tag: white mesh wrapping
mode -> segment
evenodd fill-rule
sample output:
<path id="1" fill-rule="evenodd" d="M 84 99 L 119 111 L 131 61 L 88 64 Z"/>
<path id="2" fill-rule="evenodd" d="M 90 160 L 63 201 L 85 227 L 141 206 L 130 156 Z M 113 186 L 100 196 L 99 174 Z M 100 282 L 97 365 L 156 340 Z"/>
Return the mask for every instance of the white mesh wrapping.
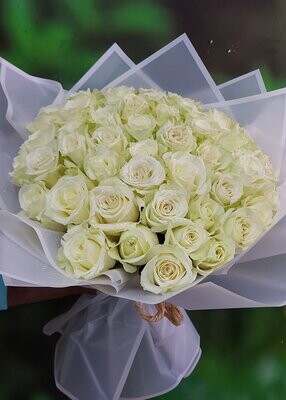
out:
<path id="1" fill-rule="evenodd" d="M 177 328 L 166 319 L 153 324 L 149 324 L 141 319 L 132 302 L 122 299 L 101 295 L 94 297 L 86 296 L 81 297 L 69 312 L 48 323 L 44 330 L 47 335 L 58 331 L 62 335 L 57 344 L 55 360 L 55 379 L 58 387 L 72 399 L 83 400 L 98 399 L 103 400 L 134 399 L 148 399 L 169 391 L 175 387 L 183 378 L 191 373 L 199 359 L 201 353 L 199 337 L 188 317 L 184 311 L 184 323 Z M 149 311 L 154 313 L 153 307 L 149 305 Z"/>

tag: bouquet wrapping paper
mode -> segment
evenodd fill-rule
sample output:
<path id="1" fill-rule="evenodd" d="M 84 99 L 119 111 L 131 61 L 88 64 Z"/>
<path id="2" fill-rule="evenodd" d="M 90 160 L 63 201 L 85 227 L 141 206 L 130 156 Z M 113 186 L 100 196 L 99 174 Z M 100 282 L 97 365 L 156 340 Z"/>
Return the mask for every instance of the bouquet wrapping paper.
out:
<path id="1" fill-rule="evenodd" d="M 55 357 L 55 378 L 58 388 L 72 399 L 88 400 L 92 398 L 104 400 L 127 399 L 144 399 L 165 393 L 175 387 L 181 380 L 192 372 L 201 354 L 199 336 L 194 327 L 184 311 L 185 323 L 178 327 L 171 324 L 166 318 L 155 324 L 150 324 L 139 317 L 131 301 L 101 294 L 94 297 L 83 295 L 69 312 L 55 319 L 47 324 L 44 331 L 47 335 L 57 332 L 63 334 L 57 345 Z M 148 311 L 153 312 L 154 306 L 148 306 Z M 76 367 L 71 368 L 71 363 Z"/>
<path id="2" fill-rule="evenodd" d="M 164 320 L 150 326 L 135 313 L 132 300 L 143 302 L 152 310 L 152 305 L 164 300 L 188 309 L 204 309 L 277 306 L 286 305 L 286 245 L 286 158 L 285 146 L 286 134 L 286 90 L 282 89 L 267 94 L 259 70 L 254 71 L 219 86 L 215 84 L 186 35 L 178 38 L 136 66 L 115 43 L 74 86 L 69 93 L 81 90 L 112 87 L 123 85 L 168 90 L 203 102 L 206 108 L 216 108 L 230 115 L 246 128 L 257 143 L 269 157 L 280 176 L 279 196 L 280 208 L 270 229 L 249 249 L 238 256 L 219 271 L 212 274 L 195 286 L 179 292 L 161 296 L 139 290 L 138 276 L 133 277 L 121 270 L 112 270 L 95 279 L 93 285 L 100 291 L 118 298 L 102 295 L 92 298 L 85 296 L 79 300 L 70 312 L 49 323 L 45 333 L 60 332 L 62 337 L 58 344 L 56 353 L 55 374 L 58 387 L 73 399 L 88 399 L 91 393 L 100 393 L 98 398 L 107 399 L 130 398 L 149 398 L 170 390 L 195 367 L 200 355 L 198 336 L 186 315 L 182 326 L 178 328 L 172 327 L 169 322 Z M 67 93 L 58 82 L 32 77 L 1 59 L 0 66 L 0 168 L 0 271 L 7 286 L 38 286 L 63 287 L 75 285 L 91 285 L 88 281 L 78 281 L 67 277 L 62 274 L 56 263 L 57 250 L 60 246 L 61 234 L 45 229 L 35 222 L 28 219 L 20 212 L 17 189 L 11 182 L 9 174 L 12 168 L 12 160 L 22 142 L 28 135 L 25 126 L 34 118 L 41 107 L 51 104 L 60 104 Z M 142 366 L 148 371 L 153 371 L 145 382 L 139 381 Z M 89 371 L 80 378 L 77 373 L 79 369 Z M 95 360 L 85 356 L 93 352 L 98 355 Z M 110 358 L 124 361 L 120 363 L 112 363 Z M 110 383 L 110 376 L 116 376 L 114 384 Z M 167 370 L 172 371 L 165 380 Z"/>

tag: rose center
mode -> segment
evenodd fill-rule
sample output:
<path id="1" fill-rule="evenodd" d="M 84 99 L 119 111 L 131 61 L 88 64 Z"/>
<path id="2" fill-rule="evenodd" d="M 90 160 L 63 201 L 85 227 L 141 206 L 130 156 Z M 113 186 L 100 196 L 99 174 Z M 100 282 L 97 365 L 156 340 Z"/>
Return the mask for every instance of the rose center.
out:
<path id="1" fill-rule="evenodd" d="M 149 168 L 147 168 L 143 166 L 136 169 L 134 170 L 132 174 L 132 176 L 135 180 L 139 181 L 143 181 L 151 178 L 152 176 L 152 170 Z"/>
<path id="2" fill-rule="evenodd" d="M 169 141 L 177 143 L 181 143 L 185 139 L 185 135 L 184 137 L 182 130 L 176 129 L 172 129 L 168 131 L 167 135 L 167 139 L 169 139 Z"/>
<path id="3" fill-rule="evenodd" d="M 221 260 L 222 259 L 224 258 L 225 254 L 225 253 L 224 249 L 220 246 L 218 246 L 215 251 L 215 252 L 217 259 Z"/>
<path id="4" fill-rule="evenodd" d="M 192 244 L 193 243 L 197 241 L 198 237 L 197 233 L 193 231 L 188 231 L 186 235 L 185 236 L 185 240 L 190 243 Z"/>

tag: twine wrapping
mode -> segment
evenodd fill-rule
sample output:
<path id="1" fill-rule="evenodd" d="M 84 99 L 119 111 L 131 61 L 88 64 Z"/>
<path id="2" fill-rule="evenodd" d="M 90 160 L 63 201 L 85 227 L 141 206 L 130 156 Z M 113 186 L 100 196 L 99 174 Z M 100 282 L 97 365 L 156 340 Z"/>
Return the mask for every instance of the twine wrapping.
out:
<path id="1" fill-rule="evenodd" d="M 148 314 L 144 307 L 142 303 L 136 302 L 135 305 L 137 311 L 141 318 L 146 321 L 152 323 L 160 321 L 163 317 L 166 317 L 173 325 L 178 326 L 183 322 L 183 315 L 179 308 L 179 307 L 176 306 L 166 302 L 162 302 L 158 304 L 155 305 L 157 312 L 153 315 Z"/>

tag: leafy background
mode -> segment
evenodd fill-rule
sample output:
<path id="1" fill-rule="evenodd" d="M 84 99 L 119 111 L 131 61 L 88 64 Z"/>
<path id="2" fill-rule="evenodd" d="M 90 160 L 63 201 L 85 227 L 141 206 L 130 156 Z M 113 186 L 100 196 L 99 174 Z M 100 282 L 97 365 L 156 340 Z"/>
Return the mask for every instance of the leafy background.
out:
<path id="1" fill-rule="evenodd" d="M 134 61 L 138 62 L 184 32 L 188 34 L 213 77 L 219 83 L 260 67 L 268 90 L 286 86 L 286 2 L 282 0 L 263 1 L 259 0 L 191 0 L 187 1 L 169 0 L 137 0 L 79 0 L 0 0 L 0 55 L 29 73 L 61 81 L 66 88 L 70 87 L 97 59 L 115 40 Z M 205 311 L 190 312 L 190 317 L 201 335 L 203 355 L 194 373 L 174 390 L 159 399 L 234 400 L 284 400 L 286 396 L 286 308 L 273 309 Z M 19 307 L 0 314 L 0 400 L 60 400 L 66 398 L 53 386 L 53 351 L 57 338 L 47 338 L 42 333 L 43 324 L 59 313 L 65 311 L 75 299 L 71 299 Z"/>

